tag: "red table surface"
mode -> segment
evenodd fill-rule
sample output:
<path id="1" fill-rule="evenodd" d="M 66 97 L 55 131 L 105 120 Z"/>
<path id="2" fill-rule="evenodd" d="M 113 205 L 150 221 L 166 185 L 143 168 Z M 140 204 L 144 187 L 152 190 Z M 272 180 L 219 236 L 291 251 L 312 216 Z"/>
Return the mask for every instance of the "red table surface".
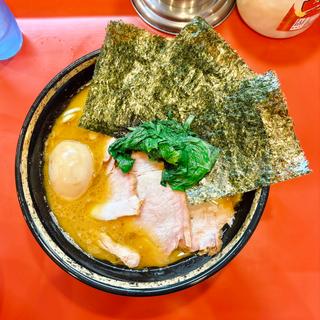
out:
<path id="1" fill-rule="evenodd" d="M 272 69 L 277 72 L 288 100 L 290 114 L 295 121 L 295 129 L 312 167 L 313 173 L 307 176 L 272 186 L 270 196 L 260 224 L 249 242 L 239 255 L 217 275 L 192 288 L 166 296 L 142 298 L 121 297 L 102 292 L 83 284 L 60 269 L 42 250 L 34 239 L 24 220 L 16 196 L 14 177 L 14 158 L 19 131 L 26 114 L 35 98 L 50 79 L 63 68 L 79 57 L 101 46 L 104 36 L 104 28 L 109 18 L 19 19 L 19 23 L 24 34 L 24 43 L 21 52 L 11 60 L 0 62 L 0 145 L 1 154 L 0 169 L 1 182 L 0 207 L 0 319 L 92 319 L 304 319 L 320 319 L 320 252 L 319 248 L 320 202 L 319 172 L 320 138 L 319 126 L 320 114 L 320 62 L 319 21 L 303 34 L 295 38 L 284 40 L 273 40 L 260 36 L 244 25 L 235 10 L 230 17 L 217 29 L 231 44 L 255 71 L 260 72 Z M 147 27 L 136 17 L 122 17 L 124 21 Z"/>

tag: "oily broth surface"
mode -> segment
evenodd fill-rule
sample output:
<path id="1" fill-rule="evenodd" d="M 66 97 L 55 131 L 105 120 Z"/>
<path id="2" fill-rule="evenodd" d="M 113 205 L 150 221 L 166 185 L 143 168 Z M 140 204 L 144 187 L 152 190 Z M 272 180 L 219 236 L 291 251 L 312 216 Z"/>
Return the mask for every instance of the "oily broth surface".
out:
<path id="1" fill-rule="evenodd" d="M 116 257 L 100 247 L 98 239 L 101 233 L 107 233 L 114 241 L 132 248 L 140 254 L 141 258 L 139 266 L 141 268 L 148 266 L 164 266 L 174 262 L 188 255 L 188 253 L 178 249 L 171 254 L 169 258 L 165 256 L 147 233 L 147 232 L 134 223 L 134 217 L 124 217 L 111 221 L 101 221 L 92 217 L 90 213 L 94 205 L 107 201 L 110 191 L 103 161 L 107 141 L 110 137 L 78 127 L 79 120 L 88 93 L 89 87 L 85 87 L 77 94 L 72 99 L 64 112 L 56 121 L 46 142 L 45 152 L 44 157 L 45 161 L 44 168 L 44 183 L 48 202 L 62 229 L 69 234 L 74 241 L 87 253 L 99 259 L 106 260 L 116 264 L 122 264 L 122 262 Z M 48 176 L 48 163 L 49 156 L 55 146 L 63 140 L 76 140 L 89 146 L 94 158 L 94 176 L 90 186 L 86 193 L 76 200 L 66 200 L 56 194 L 51 185 Z M 241 198 L 237 197 L 220 199 L 218 204 L 233 211 L 235 205 Z"/>
<path id="2" fill-rule="evenodd" d="M 114 241 L 127 246 L 139 252 L 141 259 L 139 267 L 152 266 L 163 266 L 180 259 L 186 255 L 183 251 L 177 250 L 168 258 L 163 255 L 161 251 L 151 239 L 146 232 L 134 224 L 134 217 L 125 217 L 112 221 L 100 221 L 92 217 L 90 213 L 94 205 L 104 202 L 108 199 L 110 192 L 103 162 L 106 145 L 109 137 L 102 134 L 97 133 L 78 127 L 78 123 L 88 92 L 88 86 L 75 95 L 71 100 L 63 114 L 57 119 L 47 140 L 45 149 L 44 182 L 48 202 L 60 225 L 82 249 L 94 257 L 114 263 L 122 264 L 120 260 L 100 247 L 98 239 L 101 233 L 106 233 L 113 238 Z M 56 145 L 62 141 L 67 140 L 76 140 L 89 146 L 94 158 L 94 177 L 90 186 L 86 193 L 76 200 L 66 200 L 56 194 L 51 185 L 48 176 L 48 163 L 49 156 Z"/>

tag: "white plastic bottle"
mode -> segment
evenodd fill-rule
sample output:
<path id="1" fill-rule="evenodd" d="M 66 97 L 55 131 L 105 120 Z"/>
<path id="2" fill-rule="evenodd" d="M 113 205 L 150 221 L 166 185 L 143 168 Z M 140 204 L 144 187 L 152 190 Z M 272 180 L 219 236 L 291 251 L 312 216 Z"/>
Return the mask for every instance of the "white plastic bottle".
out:
<path id="1" fill-rule="evenodd" d="M 276 38 L 286 38 L 294 36 L 306 30 L 320 15 L 320 0 L 311 0 L 307 1 L 299 0 L 237 0 L 237 7 L 242 18 L 252 29 L 265 36 Z"/>

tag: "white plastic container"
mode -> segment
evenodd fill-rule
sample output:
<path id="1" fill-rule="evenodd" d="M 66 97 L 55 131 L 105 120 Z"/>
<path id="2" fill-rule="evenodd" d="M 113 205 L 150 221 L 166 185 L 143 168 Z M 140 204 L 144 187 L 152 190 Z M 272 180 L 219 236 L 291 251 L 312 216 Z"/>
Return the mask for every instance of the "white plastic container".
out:
<path id="1" fill-rule="evenodd" d="M 263 35 L 274 38 L 286 38 L 294 36 L 306 30 L 320 15 L 320 1 L 318 0 L 305 1 L 301 0 L 237 0 L 237 6 L 242 19 L 254 30 Z"/>

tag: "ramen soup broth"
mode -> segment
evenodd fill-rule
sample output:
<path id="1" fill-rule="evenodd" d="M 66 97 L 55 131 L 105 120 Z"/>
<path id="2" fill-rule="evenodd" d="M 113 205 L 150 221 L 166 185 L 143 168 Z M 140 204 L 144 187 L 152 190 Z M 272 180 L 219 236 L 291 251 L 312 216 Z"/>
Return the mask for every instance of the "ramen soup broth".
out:
<path id="1" fill-rule="evenodd" d="M 110 196 L 111 192 L 106 171 L 106 166 L 103 161 L 105 155 L 107 142 L 110 137 L 78 127 L 78 123 L 88 94 L 89 87 L 85 87 L 77 94 L 72 98 L 65 110 L 56 121 L 47 139 L 44 156 L 45 160 L 44 171 L 44 183 L 48 202 L 61 227 L 85 252 L 94 257 L 102 260 L 106 260 L 115 264 L 123 264 L 118 258 L 101 247 L 99 239 L 101 234 L 105 233 L 118 243 L 132 249 L 140 254 L 140 262 L 138 267 L 142 268 L 148 266 L 164 266 L 189 255 L 189 253 L 179 249 L 174 250 L 169 257 L 163 252 L 147 231 L 135 224 L 135 217 L 123 217 L 110 221 L 103 221 L 95 219 L 91 214 L 93 207 L 101 203 L 105 203 Z M 57 145 L 66 140 L 73 140 L 84 144 L 89 147 L 93 157 L 93 176 L 87 190 L 78 199 L 65 199 L 56 193 L 49 178 L 49 156 Z M 233 211 L 235 205 L 239 198 L 235 197 L 233 198 L 225 198 L 218 201 L 220 205 Z"/>

